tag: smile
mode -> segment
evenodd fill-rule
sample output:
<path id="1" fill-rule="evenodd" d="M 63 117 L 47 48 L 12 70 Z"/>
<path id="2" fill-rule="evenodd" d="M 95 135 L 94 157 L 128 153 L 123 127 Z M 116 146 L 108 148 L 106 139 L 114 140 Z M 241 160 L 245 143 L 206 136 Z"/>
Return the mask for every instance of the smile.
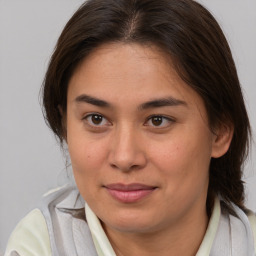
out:
<path id="1" fill-rule="evenodd" d="M 133 203 L 143 199 L 144 198 L 148 196 L 153 192 L 155 191 L 156 187 L 135 183 L 126 185 L 118 183 L 114 184 L 111 184 L 104 186 L 107 190 L 108 192 L 114 199 L 119 201 L 123 203 Z"/>

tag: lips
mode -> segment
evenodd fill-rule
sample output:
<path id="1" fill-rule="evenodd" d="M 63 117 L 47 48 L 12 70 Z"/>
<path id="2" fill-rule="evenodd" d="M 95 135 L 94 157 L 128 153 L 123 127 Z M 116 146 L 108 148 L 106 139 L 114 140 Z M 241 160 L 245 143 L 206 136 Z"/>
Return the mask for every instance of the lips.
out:
<path id="1" fill-rule="evenodd" d="M 114 184 L 109 184 L 105 186 L 104 186 L 108 192 L 114 199 L 119 201 L 123 203 L 131 203 L 139 201 L 153 193 L 155 191 L 156 187 L 143 184 L 136 183 L 130 184 L 126 184 L 116 183 Z"/>

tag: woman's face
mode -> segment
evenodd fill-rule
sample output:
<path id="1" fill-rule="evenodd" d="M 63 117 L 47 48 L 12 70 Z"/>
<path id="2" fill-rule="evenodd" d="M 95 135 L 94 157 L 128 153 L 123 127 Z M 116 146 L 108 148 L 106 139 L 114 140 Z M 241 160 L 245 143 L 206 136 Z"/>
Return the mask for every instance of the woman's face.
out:
<path id="1" fill-rule="evenodd" d="M 107 228 L 124 232 L 149 232 L 167 228 L 181 221 L 192 220 L 194 216 L 206 215 L 206 202 L 208 183 L 209 178 L 208 174 L 210 159 L 215 153 L 215 144 L 216 136 L 209 130 L 206 111 L 202 100 L 199 95 L 183 82 L 168 62 L 164 54 L 159 51 L 154 47 L 148 47 L 135 44 L 104 44 L 84 60 L 76 70 L 69 84 L 67 99 L 67 142 L 75 178 L 79 191 L 94 212 L 103 222 Z"/>

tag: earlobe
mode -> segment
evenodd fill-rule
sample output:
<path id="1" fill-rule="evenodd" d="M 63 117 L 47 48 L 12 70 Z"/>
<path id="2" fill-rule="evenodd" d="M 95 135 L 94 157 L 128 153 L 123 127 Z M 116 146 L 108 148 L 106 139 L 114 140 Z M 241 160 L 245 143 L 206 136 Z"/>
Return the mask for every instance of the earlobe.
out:
<path id="1" fill-rule="evenodd" d="M 217 130 L 213 136 L 212 151 L 212 155 L 210 155 L 214 158 L 218 158 L 222 156 L 227 152 L 229 148 L 233 137 L 234 129 L 233 124 L 222 124 L 224 123 L 220 124 Z"/>

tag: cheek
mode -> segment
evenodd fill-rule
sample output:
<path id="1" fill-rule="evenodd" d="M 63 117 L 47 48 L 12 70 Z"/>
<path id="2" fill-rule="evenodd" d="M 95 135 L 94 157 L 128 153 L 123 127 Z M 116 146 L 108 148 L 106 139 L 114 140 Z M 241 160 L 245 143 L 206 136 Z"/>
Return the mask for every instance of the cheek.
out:
<path id="1" fill-rule="evenodd" d="M 103 166 L 105 162 L 106 156 L 106 143 L 102 143 L 102 140 L 94 140 L 83 131 L 69 129 L 68 134 L 68 148 L 71 160 L 72 167 L 75 180 L 79 190 L 85 199 L 91 194 L 90 197 L 93 197 L 93 193 L 97 188 L 101 181 L 99 178 L 99 173 Z"/>
<path id="2" fill-rule="evenodd" d="M 77 141 L 71 141 L 68 146 L 71 159 L 72 167 L 73 167 L 73 171 L 80 174 L 80 175 L 84 174 L 85 175 L 89 174 L 91 172 L 95 173 L 95 169 L 96 171 L 99 165 L 100 166 L 104 160 L 105 152 L 103 147 L 94 143 L 93 143 L 88 140 L 81 140 Z"/>
<path id="3" fill-rule="evenodd" d="M 173 140 L 169 143 L 165 143 L 160 147 L 154 149 L 154 165 L 161 176 L 162 186 L 165 196 L 163 203 L 168 209 L 167 212 L 169 211 L 178 216 L 185 214 L 188 210 L 196 201 L 205 200 L 207 194 L 208 184 L 208 177 L 210 158 L 210 151 L 207 143 L 203 145 L 198 143 L 199 140 L 183 136 L 182 139 Z M 167 200 L 170 204 L 166 205 Z"/>
<path id="4" fill-rule="evenodd" d="M 176 139 L 167 140 L 157 145 L 152 145 L 151 149 L 151 153 L 150 153 L 152 161 L 156 162 L 163 166 L 170 167 L 174 167 L 198 164 L 201 162 L 208 162 L 210 158 L 211 154 L 210 148 L 207 143 L 201 142 L 204 139 L 197 140 L 195 137 L 191 138 L 192 137 L 187 138 L 183 136 Z"/>
<path id="5" fill-rule="evenodd" d="M 208 179 L 208 175 L 209 165 L 211 157 L 211 142 L 207 132 L 206 131 L 203 135 L 202 132 L 195 133 L 195 131 L 191 137 L 191 132 L 187 133 L 181 130 L 182 136 L 176 136 L 166 140 L 160 144 L 151 148 L 151 154 L 150 152 L 152 162 L 162 174 L 165 178 L 166 182 L 170 185 L 171 182 L 173 188 L 181 187 L 188 188 L 195 185 Z"/>
<path id="6" fill-rule="evenodd" d="M 98 170 L 100 170 L 101 166 L 104 161 L 104 158 L 102 152 L 102 148 L 96 146 L 98 145 L 93 144 L 88 140 L 79 140 L 71 139 L 69 145 L 69 150 L 73 172 L 74 177 L 78 188 L 81 194 L 86 201 L 91 202 L 96 200 L 97 189 L 100 187 L 101 181 L 99 178 L 99 174 Z"/>

